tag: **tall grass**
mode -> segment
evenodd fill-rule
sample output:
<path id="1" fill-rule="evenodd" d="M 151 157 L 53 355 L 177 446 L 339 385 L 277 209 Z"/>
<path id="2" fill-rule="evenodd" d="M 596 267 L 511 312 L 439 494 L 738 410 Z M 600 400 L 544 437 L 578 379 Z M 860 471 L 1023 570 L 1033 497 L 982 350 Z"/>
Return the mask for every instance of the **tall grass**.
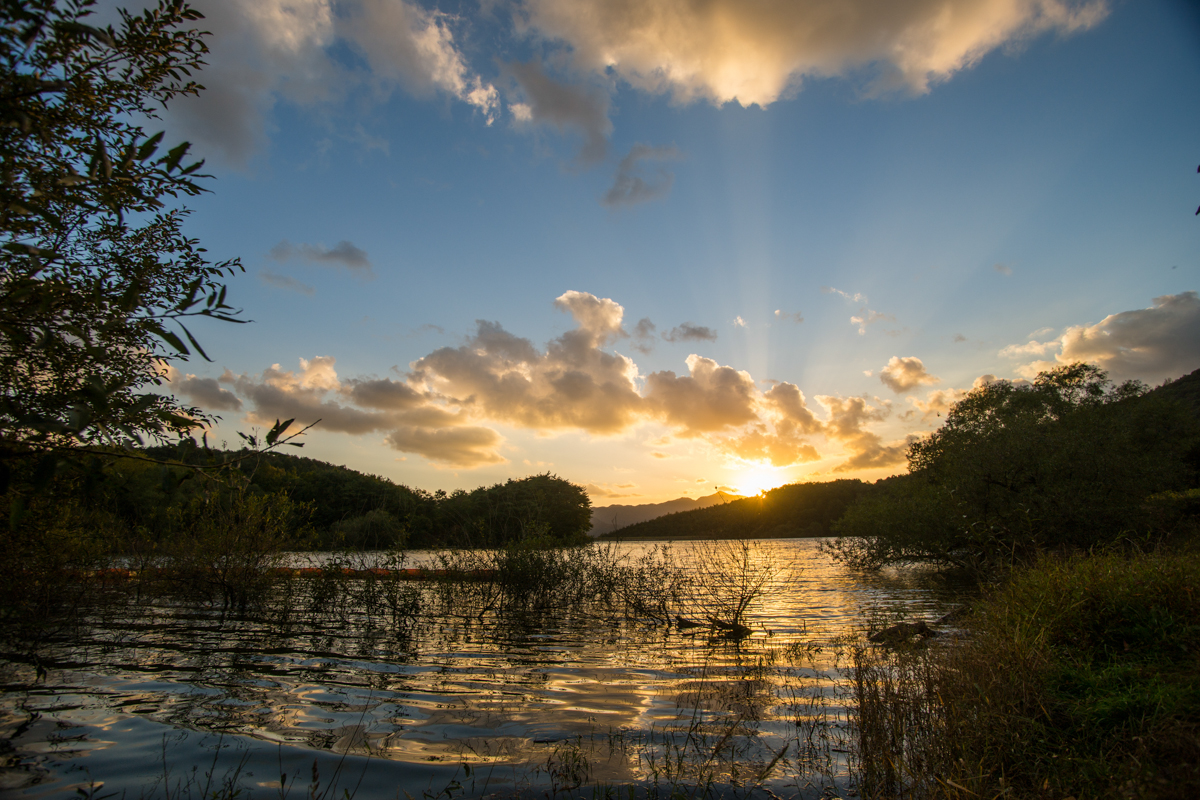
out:
<path id="1" fill-rule="evenodd" d="M 864 798 L 1074 797 L 1079 798 L 1185 798 L 1200 796 L 1200 557 L 1194 551 L 1049 559 L 1016 576 L 975 610 L 966 639 L 923 649 L 859 649 L 851 672 Z"/>

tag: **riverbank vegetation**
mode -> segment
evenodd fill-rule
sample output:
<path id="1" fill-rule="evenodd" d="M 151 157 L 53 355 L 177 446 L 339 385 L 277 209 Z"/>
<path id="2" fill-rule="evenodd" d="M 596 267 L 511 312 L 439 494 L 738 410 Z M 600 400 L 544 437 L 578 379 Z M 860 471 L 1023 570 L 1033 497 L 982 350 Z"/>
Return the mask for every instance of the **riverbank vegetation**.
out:
<path id="1" fill-rule="evenodd" d="M 863 797 L 889 798 L 1045 797 L 1050 798 L 1192 798 L 1200 792 L 1200 552 L 1188 550 L 1047 557 L 1017 574 L 977 607 L 967 624 L 968 638 L 925 648 L 858 651 L 853 674 Z"/>
<path id="2" fill-rule="evenodd" d="M 1193 400 L 1200 371 L 1150 393 L 1135 383 L 1114 387 L 1095 366 L 1074 365 L 1043 373 L 1030 386 L 996 383 L 977 389 L 952 409 L 943 428 L 909 448 L 910 474 L 881 483 L 847 510 L 828 552 L 858 569 L 923 561 L 968 570 L 993 587 L 963 623 L 965 638 L 858 650 L 852 672 L 863 796 L 883 798 L 1065 797 L 1090 798 L 1185 798 L 1200 794 L 1200 626 L 1200 556 L 1196 538 L 1200 497 L 1197 487 L 1197 421 Z"/>

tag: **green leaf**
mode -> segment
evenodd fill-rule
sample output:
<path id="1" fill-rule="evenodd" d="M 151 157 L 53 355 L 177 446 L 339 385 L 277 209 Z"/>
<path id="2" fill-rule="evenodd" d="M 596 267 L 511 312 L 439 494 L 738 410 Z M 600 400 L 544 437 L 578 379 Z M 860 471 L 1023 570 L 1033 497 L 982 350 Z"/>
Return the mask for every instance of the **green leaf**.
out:
<path id="1" fill-rule="evenodd" d="M 157 335 L 173 347 L 179 353 L 183 355 L 190 355 L 190 352 L 180 339 L 176 335 L 169 331 L 164 329 L 157 332 Z"/>
<path id="2" fill-rule="evenodd" d="M 169 172 L 177 168 L 180 161 L 187 152 L 190 147 L 190 142 L 184 142 L 171 149 L 163 160 L 167 170 Z"/>
<path id="3" fill-rule="evenodd" d="M 144 161 L 153 155 L 164 136 L 164 132 L 160 131 L 149 138 L 140 148 L 137 153 L 137 160 Z"/>

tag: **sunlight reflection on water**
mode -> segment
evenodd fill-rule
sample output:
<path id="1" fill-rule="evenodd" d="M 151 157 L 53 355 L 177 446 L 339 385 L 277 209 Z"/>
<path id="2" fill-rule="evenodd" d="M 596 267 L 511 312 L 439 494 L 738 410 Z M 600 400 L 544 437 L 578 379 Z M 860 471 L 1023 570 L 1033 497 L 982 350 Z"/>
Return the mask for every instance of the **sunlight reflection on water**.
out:
<path id="1" fill-rule="evenodd" d="M 761 540 L 741 554 L 750 559 L 741 571 L 765 581 L 743 619 L 754 633 L 742 642 L 718 640 L 656 621 L 574 611 L 503 620 L 426 616 L 400 635 L 346 617 L 282 627 L 253 619 L 222 619 L 213 609 L 156 605 L 152 617 L 98 621 L 85 641 L 47 654 L 48 679 L 36 683 L 30 671 L 10 665 L 0 712 L 0 735 L 13 740 L 20 767 L 0 773 L 0 788 L 20 797 L 63 796 L 94 781 L 134 798 L 200 764 L 200 771 L 232 771 L 242 757 L 257 786 L 277 787 L 280 770 L 302 769 L 310 782 L 308 762 L 317 757 L 326 780 L 340 767 L 341 784 L 367 797 L 438 792 L 453 779 L 467 780 L 460 764 L 476 765 L 467 796 L 563 781 L 563 743 L 587 741 L 588 776 L 594 781 L 645 781 L 661 772 L 656 758 L 668 754 L 667 733 L 706 734 L 696 722 L 733 721 L 746 745 L 743 758 L 767 760 L 803 726 L 813 698 L 824 699 L 830 719 L 845 719 L 837 688 L 839 641 L 859 635 L 869 620 L 937 617 L 955 603 L 959 590 L 917 570 L 860 576 L 828 561 L 813 540 Z M 738 544 L 676 543 L 670 547 L 678 565 L 711 584 L 719 578 L 713 564 L 739 556 Z M 807 769 L 794 749 L 767 783 L 778 793 L 802 793 Z M 697 620 L 717 611 L 728 586 L 683 597 L 677 613 Z M 655 545 L 625 542 L 614 547 L 637 559 Z M 844 775 L 845 757 L 827 750 L 826 770 Z M 431 565 L 433 553 L 409 553 L 407 565 Z M 527 769 L 549 761 L 559 771 Z"/>

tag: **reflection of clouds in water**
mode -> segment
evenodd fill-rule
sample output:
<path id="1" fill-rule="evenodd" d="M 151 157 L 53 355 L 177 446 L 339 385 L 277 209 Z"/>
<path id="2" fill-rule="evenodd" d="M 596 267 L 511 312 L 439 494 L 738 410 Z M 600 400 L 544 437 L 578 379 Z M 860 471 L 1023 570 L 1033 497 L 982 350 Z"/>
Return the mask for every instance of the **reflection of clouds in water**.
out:
<path id="1" fill-rule="evenodd" d="M 787 691 L 831 693 L 834 652 L 827 648 L 789 674 L 786 660 L 758 675 L 749 673 L 766 657 L 778 659 L 788 644 L 861 630 L 869 618 L 903 606 L 911 617 L 933 619 L 952 603 L 952 595 L 919 573 L 894 571 L 872 576 L 854 575 L 817 552 L 816 540 L 762 540 L 748 548 L 750 570 L 767 570 L 771 578 L 745 616 L 755 635 L 742 643 L 710 643 L 706 632 L 688 636 L 646 619 L 626 619 L 618 613 L 543 617 L 505 626 L 494 619 L 434 618 L 399 632 L 354 610 L 346 620 L 312 618 L 290 629 L 177 606 L 155 607 L 153 620 L 132 620 L 93 630 L 93 645 L 105 644 L 103 675 L 96 676 L 96 648 L 74 648 L 53 655 L 63 661 L 50 684 L 31 694 L 27 707 L 68 724 L 104 725 L 103 743 L 95 742 L 87 757 L 93 772 L 127 758 L 128 748 L 159 742 L 166 725 L 238 732 L 280 743 L 354 753 L 371 751 L 376 759 L 418 766 L 432 758 L 474 763 L 541 764 L 556 741 L 618 729 L 641 742 L 620 758 L 600 759 L 608 779 L 624 781 L 643 773 L 647 731 L 685 731 L 698 708 L 706 721 L 727 715 L 757 718 L 762 747 L 777 746 L 795 731 Z M 684 571 L 727 546 L 698 543 L 670 544 L 671 556 Z M 661 546 L 654 543 L 622 543 L 617 547 L 632 561 Z M 429 554 L 415 552 L 405 566 L 428 563 Z M 408 584 L 430 593 L 433 585 Z M 203 754 L 189 749 L 192 764 Z"/>

